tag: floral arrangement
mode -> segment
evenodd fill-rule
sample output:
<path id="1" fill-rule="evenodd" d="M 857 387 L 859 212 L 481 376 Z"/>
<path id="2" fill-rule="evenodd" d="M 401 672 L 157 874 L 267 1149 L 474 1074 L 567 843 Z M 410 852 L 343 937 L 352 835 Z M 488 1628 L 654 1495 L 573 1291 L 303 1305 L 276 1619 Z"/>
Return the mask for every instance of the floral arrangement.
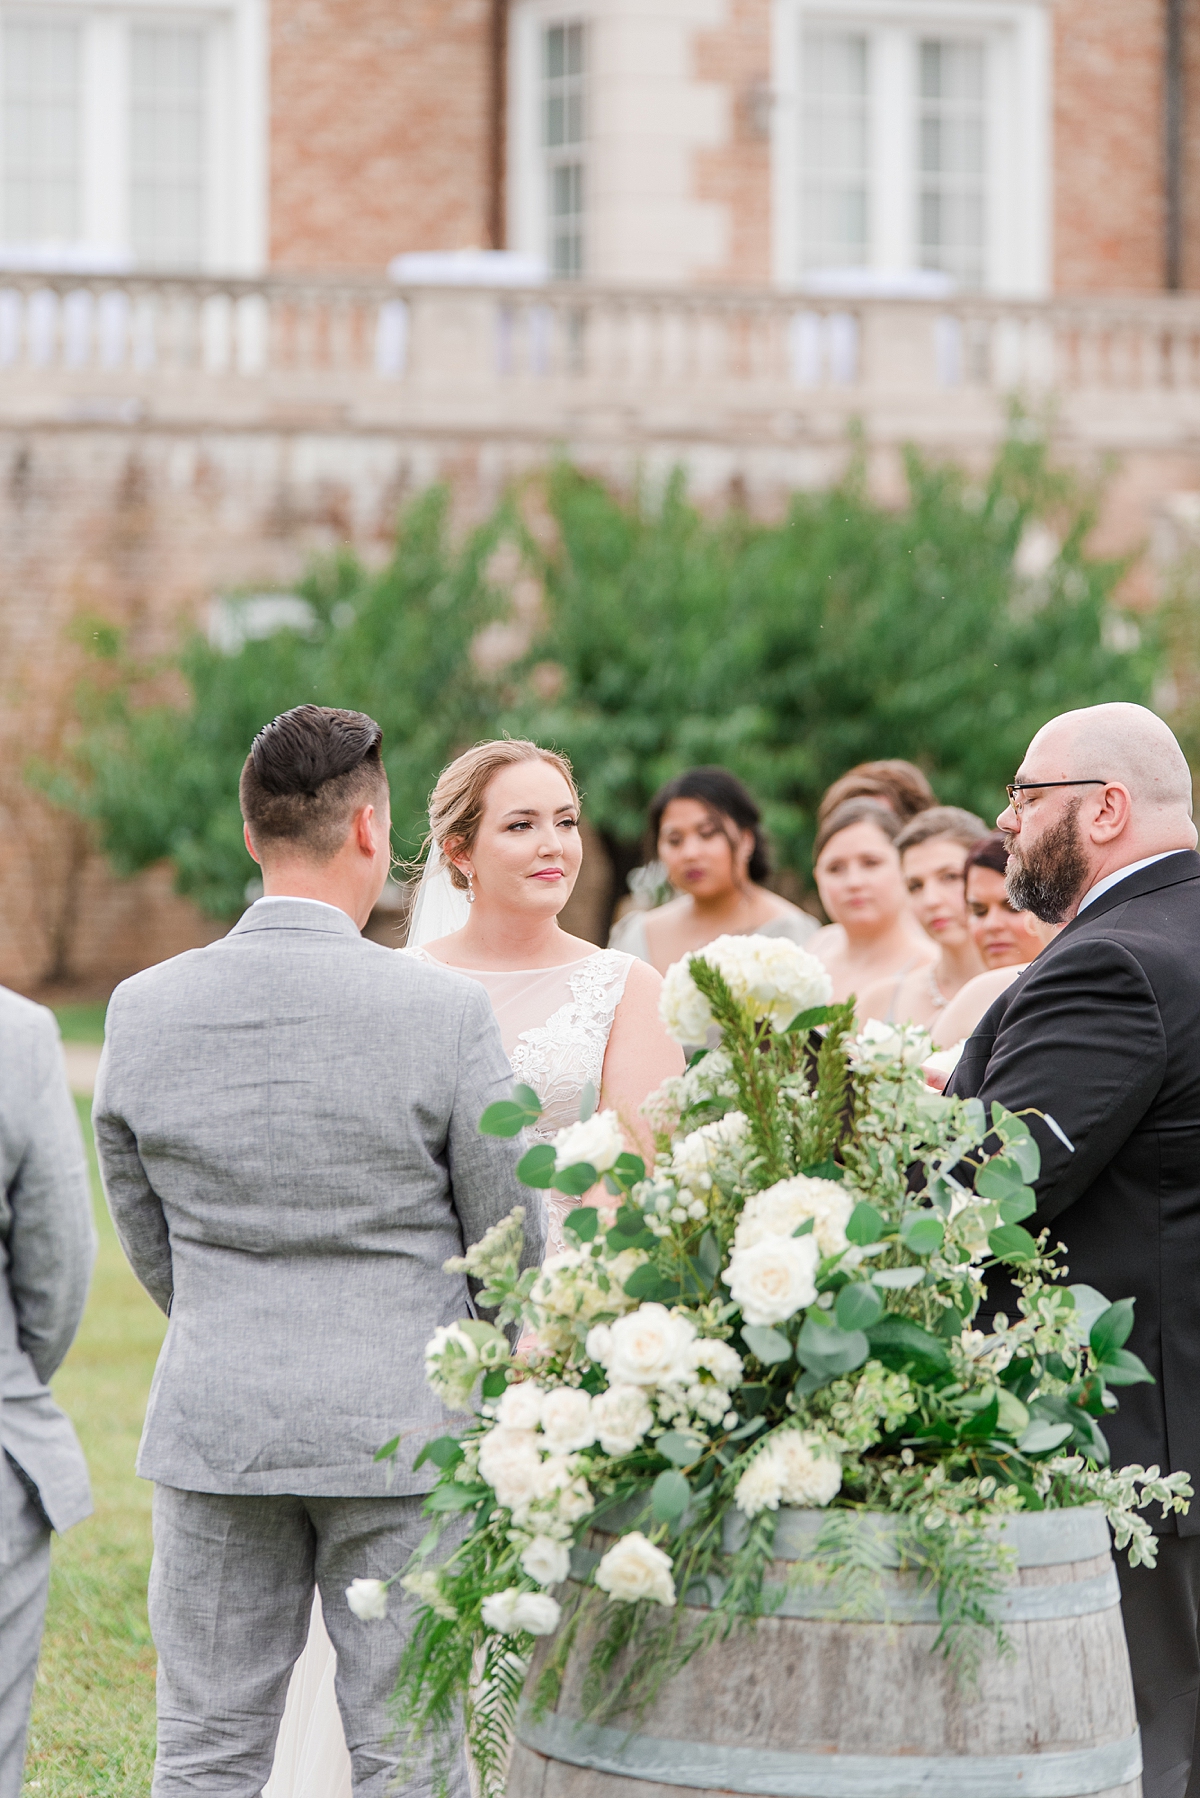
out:
<path id="1" fill-rule="evenodd" d="M 1144 1508 L 1187 1509 L 1188 1479 L 1134 1466 L 1113 1473 L 1098 1419 L 1116 1406 L 1110 1388 L 1152 1378 L 1126 1347 L 1134 1308 L 1068 1282 L 1046 1237 L 1028 1233 L 1040 1152 L 1023 1118 L 933 1092 L 920 1072 L 930 1044 L 923 1031 L 872 1024 L 853 1036 L 853 1005 L 832 1006 L 822 964 L 785 940 L 727 936 L 670 970 L 662 996 L 663 1020 L 681 1043 L 720 1039 L 644 1107 L 657 1147 L 652 1171 L 626 1149 L 615 1113 L 595 1113 L 525 1154 L 518 1168 L 527 1184 L 590 1198 L 566 1219 L 575 1247 L 520 1275 L 521 1209 L 451 1265 L 483 1283 L 479 1302 L 496 1320 L 467 1319 L 437 1331 L 427 1350 L 428 1380 L 452 1409 L 476 1408 L 470 1427 L 424 1447 L 440 1476 L 426 1504 L 435 1524 L 401 1582 L 420 1602 L 397 1688 L 402 1723 L 449 1759 L 465 1725 L 487 1798 L 502 1793 L 510 1736 L 536 1637 L 554 1636 L 529 1701 L 549 1704 L 583 1621 L 599 1622 L 584 1698 L 593 1717 L 639 1708 L 714 1633 L 772 1608 L 765 1580 L 780 1505 L 827 1511 L 808 1576 L 853 1586 L 865 1533 L 849 1527 L 861 1510 L 896 1513 L 903 1561 L 938 1586 L 942 1646 L 968 1671 L 985 1642 L 1005 1643 L 987 1608 L 1006 1571 L 992 1524 L 1007 1512 L 1101 1503 L 1132 1563 L 1153 1564 L 1156 1545 Z M 1007 1267 L 1020 1297 L 989 1335 L 972 1328 L 988 1268 Z M 480 1128 L 513 1136 L 539 1113 L 535 1094 L 518 1086 L 513 1101 L 489 1108 Z M 360 1617 L 382 1614 L 384 1583 L 356 1581 L 350 1599 Z M 435 1565 L 440 1530 L 462 1518 L 454 1551 Z M 579 1549 L 593 1527 L 615 1538 L 600 1556 Z M 684 1612 L 680 1599 L 704 1591 L 708 1610 Z M 527 1332 L 516 1356 L 505 1326 Z"/>

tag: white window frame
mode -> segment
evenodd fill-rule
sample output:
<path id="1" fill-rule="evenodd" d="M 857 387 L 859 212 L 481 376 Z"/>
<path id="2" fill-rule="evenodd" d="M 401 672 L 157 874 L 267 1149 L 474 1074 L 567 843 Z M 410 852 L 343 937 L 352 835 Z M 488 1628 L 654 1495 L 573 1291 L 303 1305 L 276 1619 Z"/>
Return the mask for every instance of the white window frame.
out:
<path id="1" fill-rule="evenodd" d="M 0 0 L 0 18 L 41 21 L 57 16 L 80 25 L 82 33 L 82 140 L 81 249 L 90 246 L 130 253 L 130 27 L 135 24 L 202 29 L 206 36 L 207 105 L 205 238 L 199 272 L 258 275 L 267 260 L 267 165 L 268 87 L 267 0 L 97 0 L 93 5 L 71 0 Z"/>
<path id="2" fill-rule="evenodd" d="M 822 28 L 869 33 L 875 46 L 870 77 L 874 130 L 869 150 L 872 221 L 867 267 L 879 271 L 911 270 L 918 265 L 916 108 L 898 98 L 906 92 L 915 97 L 915 44 L 921 35 L 984 39 L 987 43 L 989 137 L 988 220 L 983 293 L 1036 298 L 1049 293 L 1051 274 L 1051 35 L 1046 0 L 774 0 L 772 162 L 773 266 L 775 281 L 783 287 L 803 287 L 801 231 L 801 63 L 804 32 Z"/>
<path id="3" fill-rule="evenodd" d="M 547 263 L 549 278 L 549 204 L 548 161 L 542 141 L 542 44 L 545 28 L 557 24 L 581 24 L 585 30 L 585 126 L 581 160 L 584 165 L 583 279 L 595 274 L 595 222 L 594 104 L 592 92 L 595 64 L 596 21 L 589 6 L 553 0 L 529 0 L 510 11 L 508 86 L 509 98 L 507 226 L 509 247 Z"/>

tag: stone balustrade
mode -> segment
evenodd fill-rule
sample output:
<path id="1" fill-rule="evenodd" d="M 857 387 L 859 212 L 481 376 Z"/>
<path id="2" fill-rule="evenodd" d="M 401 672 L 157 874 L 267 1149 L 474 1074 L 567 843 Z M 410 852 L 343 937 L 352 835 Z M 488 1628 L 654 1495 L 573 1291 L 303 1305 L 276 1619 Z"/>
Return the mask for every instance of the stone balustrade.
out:
<path id="1" fill-rule="evenodd" d="M 275 276 L 264 279 L 0 275 L 0 425 L 70 423 L 345 427 L 511 434 L 544 439 L 775 441 L 842 435 L 850 418 L 861 418 L 869 437 L 971 443 L 992 435 L 1011 395 L 1035 404 L 1052 394 L 1077 435 L 1116 450 L 1190 439 L 1200 419 L 1200 301 L 1189 297 L 1062 298 L 1043 303 L 966 298 L 947 301 L 827 300 L 770 291 L 604 289 L 587 285 L 525 291 L 398 287 L 368 280 Z"/>

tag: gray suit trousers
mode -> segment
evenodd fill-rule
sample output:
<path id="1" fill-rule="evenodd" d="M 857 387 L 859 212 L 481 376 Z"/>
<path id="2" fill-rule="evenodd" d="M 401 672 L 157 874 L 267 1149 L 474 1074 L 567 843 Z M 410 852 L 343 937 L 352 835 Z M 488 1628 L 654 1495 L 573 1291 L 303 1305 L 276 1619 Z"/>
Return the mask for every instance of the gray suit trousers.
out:
<path id="1" fill-rule="evenodd" d="M 11 1489 L 2 1496 L 12 1517 L 7 1559 L 0 1563 L 0 1798 L 20 1798 L 30 1707 L 44 1623 L 49 1577 L 50 1527 L 43 1512 L 7 1456 L 0 1451 L 0 1480 Z"/>
<path id="2" fill-rule="evenodd" d="M 355 1798 L 382 1798 L 392 1793 L 403 1754 L 388 1708 L 413 1606 L 397 1585 L 390 1590 L 388 1619 L 366 1624 L 352 1617 L 344 1591 L 354 1577 L 388 1578 L 402 1566 L 425 1533 L 421 1494 L 371 1498 L 234 1495 L 184 1491 L 159 1483 L 154 1496 L 154 1556 L 149 1587 L 149 1619 L 158 1654 L 158 1748 L 151 1798 L 257 1798 L 269 1776 L 292 1668 L 305 1644 L 315 1582 L 320 1589 L 325 1623 L 338 1658 L 336 1691 L 351 1757 Z M 419 1798 L 434 1792 L 434 1777 L 424 1763 L 398 1789 Z M 468 1798 L 465 1765 L 450 1774 L 450 1798 Z"/>

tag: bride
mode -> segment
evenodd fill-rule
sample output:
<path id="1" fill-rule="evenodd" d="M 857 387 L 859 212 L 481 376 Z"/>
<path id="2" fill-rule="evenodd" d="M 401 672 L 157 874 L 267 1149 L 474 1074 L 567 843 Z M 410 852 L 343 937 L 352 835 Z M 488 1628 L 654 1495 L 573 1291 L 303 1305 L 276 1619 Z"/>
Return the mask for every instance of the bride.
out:
<path id="1" fill-rule="evenodd" d="M 515 1078 L 537 1091 L 544 1109 L 531 1134 L 544 1139 L 578 1119 L 584 1091 L 590 1086 L 601 1107 L 615 1109 L 632 1148 L 645 1152 L 651 1141 L 640 1104 L 665 1078 L 682 1072 L 683 1056 L 657 1017 L 662 978 L 650 965 L 618 950 L 600 948 L 561 929 L 558 918 L 576 883 L 582 860 L 579 798 L 567 760 L 528 741 L 507 739 L 476 745 L 444 770 L 431 797 L 429 848 L 404 950 L 478 981 L 489 994 Z M 308 1644 L 293 1673 L 272 1775 L 262 1798 L 351 1798 L 350 1766 L 334 1692 L 336 1659 L 315 1600 Z M 548 1254 L 563 1251 L 562 1219 L 580 1200 L 548 1192 Z"/>

